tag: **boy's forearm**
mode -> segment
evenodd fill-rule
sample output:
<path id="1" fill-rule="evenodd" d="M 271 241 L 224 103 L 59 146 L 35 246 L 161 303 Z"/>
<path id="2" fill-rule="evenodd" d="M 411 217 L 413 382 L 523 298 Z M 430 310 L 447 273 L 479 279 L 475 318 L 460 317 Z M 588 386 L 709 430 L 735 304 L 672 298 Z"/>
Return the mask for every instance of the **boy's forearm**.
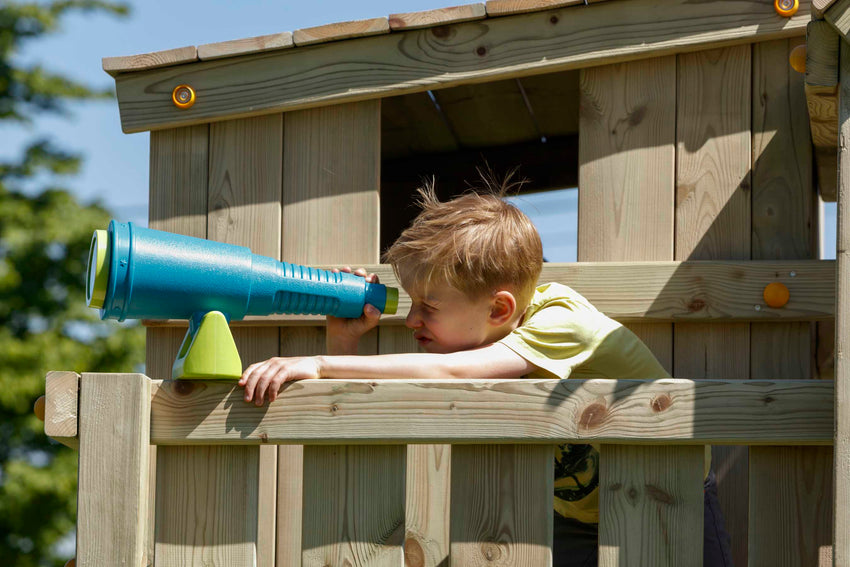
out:
<path id="1" fill-rule="evenodd" d="M 535 367 L 502 345 L 492 345 L 485 348 L 448 354 L 412 353 L 360 356 L 353 355 L 339 356 L 320 356 L 319 366 L 320 378 L 354 379 L 433 379 L 518 378 L 532 371 Z"/>

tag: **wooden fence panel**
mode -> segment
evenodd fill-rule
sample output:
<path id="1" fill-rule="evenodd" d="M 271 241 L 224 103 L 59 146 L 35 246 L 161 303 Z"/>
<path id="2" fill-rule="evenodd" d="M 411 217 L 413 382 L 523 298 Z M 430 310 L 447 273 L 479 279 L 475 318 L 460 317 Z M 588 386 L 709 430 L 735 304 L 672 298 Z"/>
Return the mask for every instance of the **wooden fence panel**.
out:
<path id="1" fill-rule="evenodd" d="M 601 452 L 600 483 L 600 506 L 599 567 L 614 567 L 641 566 L 668 567 L 702 566 L 704 449 L 700 446 L 661 446 L 649 447 L 614 445 L 604 445 Z"/>
<path id="2" fill-rule="evenodd" d="M 550 566 L 553 527 L 554 455 L 551 445 L 456 445 L 452 451 L 451 484 L 451 508 L 450 545 L 452 566 L 496 566 L 501 567 Z"/>
<path id="3" fill-rule="evenodd" d="M 676 222 L 676 259 L 706 260 L 711 259 L 750 259 L 751 75 L 751 46 L 746 45 L 678 55 Z M 749 374 L 749 324 L 712 325 L 674 324 L 674 376 L 686 378 L 747 378 Z M 732 540 L 735 564 L 746 565 L 747 517 L 747 463 L 745 450 L 728 447 L 713 447 L 713 462 L 718 479 L 720 502 Z"/>
<path id="4" fill-rule="evenodd" d="M 761 43 L 753 45 L 753 76 L 752 257 L 755 261 L 816 258 L 818 249 L 812 228 L 817 197 L 812 184 L 812 155 L 803 77 L 787 64 L 791 49 L 804 40 L 794 39 Z M 831 487 L 832 451 L 829 447 L 751 447 L 749 467 L 749 560 L 751 565 L 815 566 L 830 556 L 832 493 Z M 751 324 L 751 378 L 803 379 L 812 377 L 812 323 Z M 789 273 L 776 273 L 776 281 L 788 284 L 792 277 Z"/>

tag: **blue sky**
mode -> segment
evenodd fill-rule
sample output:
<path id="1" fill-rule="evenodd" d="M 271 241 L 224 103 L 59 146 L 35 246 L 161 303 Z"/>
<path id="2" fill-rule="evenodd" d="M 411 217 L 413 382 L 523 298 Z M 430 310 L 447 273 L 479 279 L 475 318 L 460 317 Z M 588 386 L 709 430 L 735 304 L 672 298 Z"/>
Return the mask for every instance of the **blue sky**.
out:
<path id="1" fill-rule="evenodd" d="M 121 18 L 100 14 L 74 15 L 65 19 L 60 32 L 25 47 L 19 58 L 20 62 L 41 62 L 48 68 L 95 86 L 106 88 L 114 85 L 113 79 L 101 69 L 101 58 L 108 56 L 127 55 L 275 33 L 334 22 L 385 16 L 393 13 L 426 10 L 464 3 L 441 0 L 367 0 L 360 2 L 333 0 L 294 1 L 280 0 L 199 1 L 132 0 L 130 16 Z M 113 101 L 70 104 L 71 115 L 41 117 L 30 127 L 0 127 L 0 157 L 14 157 L 29 139 L 45 135 L 61 146 L 83 153 L 85 160 L 81 174 L 61 181 L 84 202 L 100 200 L 120 219 L 146 223 L 148 192 L 148 133 L 123 134 L 120 127 L 117 103 Z M 565 191 L 524 197 L 517 203 L 536 223 L 543 237 L 545 255 L 549 261 L 575 261 L 577 191 Z M 825 257 L 835 257 L 834 204 L 826 208 Z"/>

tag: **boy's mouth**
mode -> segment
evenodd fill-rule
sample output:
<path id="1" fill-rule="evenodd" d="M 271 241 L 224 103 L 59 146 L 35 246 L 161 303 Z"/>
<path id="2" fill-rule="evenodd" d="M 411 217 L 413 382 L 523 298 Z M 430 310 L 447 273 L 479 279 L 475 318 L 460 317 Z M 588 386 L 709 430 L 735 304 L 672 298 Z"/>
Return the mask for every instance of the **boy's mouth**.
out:
<path id="1" fill-rule="evenodd" d="M 421 335 L 414 334 L 414 339 L 420 344 L 424 346 L 432 341 L 433 340 L 429 338 Z"/>

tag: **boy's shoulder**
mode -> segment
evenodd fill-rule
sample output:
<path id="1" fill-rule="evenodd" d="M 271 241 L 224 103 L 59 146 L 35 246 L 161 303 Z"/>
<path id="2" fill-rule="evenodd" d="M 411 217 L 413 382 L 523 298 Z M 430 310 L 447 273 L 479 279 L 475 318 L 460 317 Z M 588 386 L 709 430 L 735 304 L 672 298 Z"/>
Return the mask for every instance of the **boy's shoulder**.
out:
<path id="1" fill-rule="evenodd" d="M 572 311 L 589 311 L 598 312 L 596 308 L 584 297 L 576 291 L 568 286 L 557 282 L 550 282 L 538 285 L 532 298 L 527 311 L 527 316 L 531 316 L 536 312 L 548 306 L 558 306 L 566 308 Z"/>

